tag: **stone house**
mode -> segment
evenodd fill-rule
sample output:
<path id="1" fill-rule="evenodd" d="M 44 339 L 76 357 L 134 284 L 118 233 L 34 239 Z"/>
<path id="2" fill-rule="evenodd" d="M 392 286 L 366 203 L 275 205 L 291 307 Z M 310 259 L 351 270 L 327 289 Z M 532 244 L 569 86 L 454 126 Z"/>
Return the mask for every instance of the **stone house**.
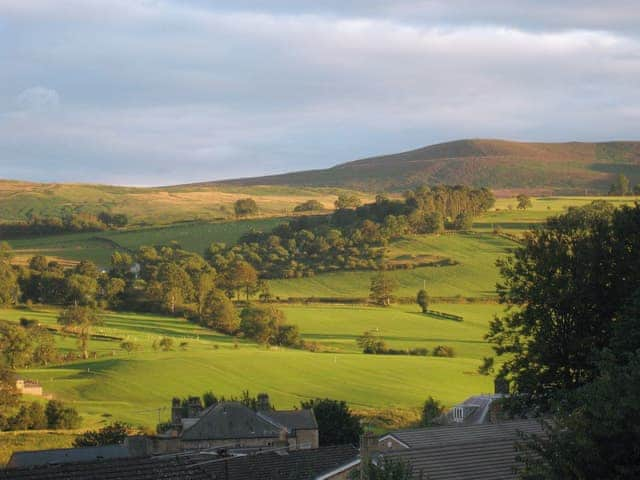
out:
<path id="1" fill-rule="evenodd" d="M 36 396 L 43 396 L 43 388 L 38 382 L 30 380 L 24 379 L 16 379 L 16 388 L 20 394 L 24 394 Z"/>
<path id="2" fill-rule="evenodd" d="M 290 450 L 315 449 L 319 447 L 318 425 L 312 410 L 271 410 L 268 395 L 260 394 L 257 412 L 239 402 L 220 402 L 204 409 L 198 396 L 189 399 L 185 410 L 179 399 L 173 399 L 171 426 L 169 430 L 153 439 L 152 452 L 159 453 L 219 447 L 233 449 L 242 448 L 259 449 L 263 448 L 284 447 Z"/>

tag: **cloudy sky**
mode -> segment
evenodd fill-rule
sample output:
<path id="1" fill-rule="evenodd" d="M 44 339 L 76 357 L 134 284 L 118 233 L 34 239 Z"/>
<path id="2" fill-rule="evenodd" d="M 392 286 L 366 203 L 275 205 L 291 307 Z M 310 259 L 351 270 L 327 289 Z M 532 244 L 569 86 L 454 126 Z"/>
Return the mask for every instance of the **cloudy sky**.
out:
<path id="1" fill-rule="evenodd" d="M 390 153 L 457 138 L 484 137 L 542 141 L 640 139 L 640 6 L 637 0 L 483 0 L 331 0 L 211 1 L 201 0 L 0 0 L 0 178 L 154 185 L 247 176 L 323 167 L 375 154 Z"/>

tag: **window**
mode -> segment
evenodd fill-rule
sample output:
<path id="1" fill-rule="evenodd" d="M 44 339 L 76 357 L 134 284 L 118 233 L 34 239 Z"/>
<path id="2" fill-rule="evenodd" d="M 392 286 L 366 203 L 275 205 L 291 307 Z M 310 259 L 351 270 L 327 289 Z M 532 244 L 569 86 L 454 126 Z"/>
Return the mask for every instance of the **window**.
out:
<path id="1" fill-rule="evenodd" d="M 458 422 L 462 422 L 464 419 L 464 408 L 462 407 L 455 407 L 452 409 L 452 413 L 453 421 Z"/>

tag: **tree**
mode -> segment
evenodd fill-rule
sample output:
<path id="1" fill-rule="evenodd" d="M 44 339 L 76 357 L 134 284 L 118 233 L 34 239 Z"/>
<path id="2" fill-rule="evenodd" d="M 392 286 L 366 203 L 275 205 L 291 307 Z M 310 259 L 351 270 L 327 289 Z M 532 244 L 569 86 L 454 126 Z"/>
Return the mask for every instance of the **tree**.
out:
<path id="1" fill-rule="evenodd" d="M 258 213 L 258 207 L 256 202 L 251 198 L 238 199 L 234 204 L 234 210 L 236 217 L 243 217 L 251 215 L 254 215 Z"/>
<path id="2" fill-rule="evenodd" d="M 393 299 L 393 291 L 397 288 L 398 282 L 385 271 L 381 271 L 373 277 L 372 276 L 370 287 L 370 299 L 376 304 L 382 306 L 390 306 Z"/>
<path id="3" fill-rule="evenodd" d="M 208 327 L 227 334 L 233 334 L 237 331 L 240 324 L 240 319 L 233 303 L 224 293 L 218 290 L 212 290 L 207 296 L 204 303 L 201 315 L 201 323 Z"/>
<path id="4" fill-rule="evenodd" d="M 89 307 L 79 306 L 72 306 L 67 309 L 62 311 L 58 317 L 58 323 L 63 326 L 64 331 L 73 333 L 77 336 L 83 358 L 86 359 L 89 357 L 88 352 L 88 345 L 91 333 L 91 329 L 96 325 L 101 324 L 101 320 L 93 309 Z"/>
<path id="5" fill-rule="evenodd" d="M 421 422 L 421 426 L 430 426 L 434 425 L 436 420 L 443 414 L 444 410 L 444 406 L 437 400 L 430 396 L 429 396 L 423 405 L 422 411 Z"/>
<path id="6" fill-rule="evenodd" d="M 73 443 L 73 447 L 82 447 L 99 446 L 119 444 L 123 443 L 129 434 L 131 434 L 133 430 L 130 424 L 119 422 L 115 422 L 98 430 L 93 430 L 87 431 L 76 437 Z"/>
<path id="7" fill-rule="evenodd" d="M 525 210 L 532 207 L 532 204 L 531 199 L 528 195 L 524 194 L 520 194 L 516 197 L 517 203 L 517 209 Z"/>
<path id="8" fill-rule="evenodd" d="M 16 377 L 14 372 L 0 363 L 0 413 L 17 405 L 19 401 L 20 395 L 16 387 Z"/>
<path id="9" fill-rule="evenodd" d="M 337 400 L 316 398 L 315 400 L 301 401 L 301 407 L 305 409 L 313 409 L 318 425 L 320 446 L 334 445 L 355 444 L 359 444 L 359 438 L 363 431 L 360 422 L 360 418 L 351 412 L 346 402 Z"/>
<path id="10" fill-rule="evenodd" d="M 621 173 L 617 177 L 615 183 L 610 186 L 609 195 L 617 195 L 622 196 L 626 195 L 630 193 L 630 183 L 628 177 Z"/>
<path id="11" fill-rule="evenodd" d="M 598 372 L 594 381 L 564 395 L 561 401 L 557 402 L 553 422 L 544 422 L 545 435 L 528 436 L 518 446 L 525 463 L 525 467 L 520 478 L 527 480 L 547 479 L 552 480 L 577 480 L 595 478 L 603 480 L 636 479 L 640 477 L 640 378 L 640 350 L 627 355 L 623 364 L 609 352 L 605 352 L 598 363 Z"/>
<path id="12" fill-rule="evenodd" d="M 134 352 L 140 348 L 140 345 L 137 344 L 131 341 L 126 340 L 122 342 L 121 342 L 120 346 L 125 352 L 130 353 Z"/>
<path id="13" fill-rule="evenodd" d="M 270 305 L 263 306 L 249 306 L 243 309 L 241 313 L 240 331 L 247 337 L 261 344 L 276 344 L 280 327 L 285 323 L 285 317 L 282 311 Z"/>
<path id="14" fill-rule="evenodd" d="M 323 204 L 316 200 L 309 200 L 295 206 L 293 210 L 295 212 L 321 211 L 324 209 Z"/>
<path id="15" fill-rule="evenodd" d="M 25 328 L 19 326 L 2 320 L 0 323 L 0 351 L 3 358 L 11 369 L 21 368 L 30 365 L 32 358 L 34 346 L 32 336 L 28 334 Z"/>
<path id="16" fill-rule="evenodd" d="M 453 229 L 461 231 L 467 231 L 472 230 L 473 226 L 474 218 L 472 214 L 468 212 L 460 212 L 456 217 L 453 223 Z"/>
<path id="17" fill-rule="evenodd" d="M 347 209 L 351 209 L 359 207 L 361 203 L 360 199 L 354 194 L 340 193 L 337 199 L 334 203 L 336 210 Z"/>
<path id="18" fill-rule="evenodd" d="M 364 354 L 373 354 L 384 353 L 387 348 L 386 344 L 382 338 L 370 331 L 365 331 L 362 336 L 358 337 L 355 341 Z"/>
<path id="19" fill-rule="evenodd" d="M 369 480 L 410 480 L 414 478 L 414 470 L 410 463 L 401 459 L 395 459 L 386 457 L 382 457 L 374 462 L 371 458 L 359 466 L 363 471 L 356 471 L 352 472 L 350 478 L 353 480 L 358 480 L 362 479 Z"/>
<path id="20" fill-rule="evenodd" d="M 58 400 L 49 400 L 45 409 L 48 428 L 53 429 L 73 429 L 77 428 L 81 425 L 82 419 L 74 408 L 65 406 L 65 404 Z"/>
<path id="21" fill-rule="evenodd" d="M 428 311 L 430 300 L 427 290 L 422 289 L 418 291 L 416 299 L 417 304 L 421 307 L 423 313 L 427 313 Z"/>
<path id="22" fill-rule="evenodd" d="M 570 209 L 566 214 L 548 219 L 544 225 L 528 233 L 521 247 L 515 250 L 513 256 L 498 262 L 503 281 L 498 286 L 500 301 L 512 308 L 504 315 L 493 320 L 486 338 L 491 342 L 497 355 L 506 357 L 498 375 L 510 382 L 510 388 L 524 404 L 534 404 L 543 409 L 549 408 L 556 392 L 573 390 L 592 381 L 597 372 L 592 357 L 610 345 L 612 334 L 622 306 L 626 305 L 640 282 L 640 212 L 640 205 L 615 209 L 605 202 L 595 202 L 585 207 Z"/>
<path id="23" fill-rule="evenodd" d="M 20 291 L 18 281 L 18 277 L 15 270 L 10 262 L 12 254 L 11 248 L 9 246 L 6 242 L 0 242 L 0 305 L 11 305 L 17 303 L 20 296 Z"/>
<path id="24" fill-rule="evenodd" d="M 236 291 L 239 297 L 240 290 L 245 290 L 246 300 L 249 301 L 250 294 L 254 293 L 256 289 L 258 280 L 258 273 L 248 262 L 242 261 L 237 261 L 233 266 L 229 274 L 229 283 Z"/>
<path id="25" fill-rule="evenodd" d="M 67 300 L 67 304 L 80 305 L 90 305 L 94 303 L 94 299 L 97 291 L 98 285 L 96 279 L 87 275 L 73 274 L 66 278 Z"/>
<path id="26" fill-rule="evenodd" d="M 633 189 L 633 193 L 635 196 L 639 196 L 640 194 L 640 183 L 639 183 L 635 185 Z"/>

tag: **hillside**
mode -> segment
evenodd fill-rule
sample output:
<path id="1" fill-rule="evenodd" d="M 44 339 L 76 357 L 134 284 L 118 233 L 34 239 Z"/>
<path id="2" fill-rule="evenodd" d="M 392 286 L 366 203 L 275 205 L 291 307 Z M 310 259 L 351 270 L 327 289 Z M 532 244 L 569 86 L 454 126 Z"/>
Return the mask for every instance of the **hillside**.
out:
<path id="1" fill-rule="evenodd" d="M 617 174 L 623 173 L 630 177 L 632 184 L 640 182 L 640 142 L 568 143 L 528 143 L 499 140 L 471 139 L 443 143 L 401 153 L 362 159 L 338 165 L 328 169 L 297 172 L 279 175 L 214 182 L 208 185 L 225 185 L 248 186 L 254 185 L 325 186 L 342 187 L 368 191 L 398 191 L 424 184 L 466 184 L 476 186 L 485 186 L 495 189 L 528 189 L 545 190 L 557 193 L 584 193 L 585 190 L 605 192 Z"/>

